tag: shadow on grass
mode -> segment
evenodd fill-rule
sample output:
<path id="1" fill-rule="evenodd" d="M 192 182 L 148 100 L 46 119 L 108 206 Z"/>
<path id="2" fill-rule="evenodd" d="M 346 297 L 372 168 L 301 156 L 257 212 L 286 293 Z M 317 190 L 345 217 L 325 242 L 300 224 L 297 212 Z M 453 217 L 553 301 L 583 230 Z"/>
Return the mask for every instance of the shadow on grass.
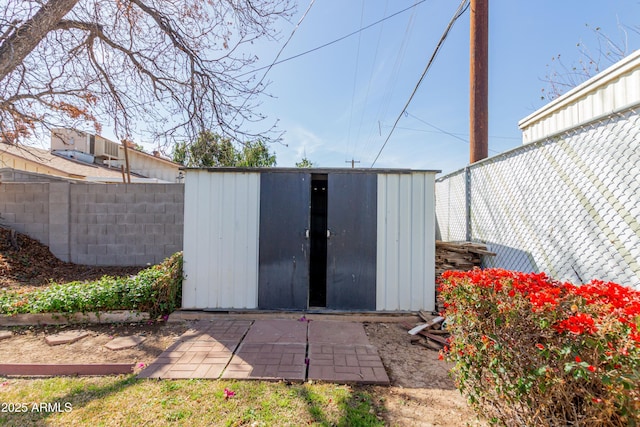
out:
<path id="1" fill-rule="evenodd" d="M 382 414 L 385 410 L 382 404 L 376 400 L 367 388 L 351 387 L 347 395 L 343 397 L 336 398 L 336 404 L 341 413 L 336 426 L 355 427 L 385 426 L 385 422 L 379 414 Z M 299 390 L 300 397 L 305 401 L 308 407 L 308 411 L 314 422 L 324 426 L 335 426 L 335 422 L 331 420 L 332 417 L 325 413 L 326 402 L 323 402 L 321 396 L 313 392 L 304 384 Z"/>
<path id="2" fill-rule="evenodd" d="M 90 403 L 96 399 L 100 399 L 112 394 L 118 393 L 130 386 L 136 384 L 139 380 L 133 374 L 122 378 L 103 386 L 87 386 L 83 384 L 79 386 L 67 385 L 63 386 L 70 389 L 65 395 L 47 400 L 43 400 L 38 402 L 6 402 L 1 398 L 2 405 L 7 405 L 0 414 L 0 426 L 14 426 L 41 425 L 44 420 L 61 412 L 69 412 L 74 411 Z"/>

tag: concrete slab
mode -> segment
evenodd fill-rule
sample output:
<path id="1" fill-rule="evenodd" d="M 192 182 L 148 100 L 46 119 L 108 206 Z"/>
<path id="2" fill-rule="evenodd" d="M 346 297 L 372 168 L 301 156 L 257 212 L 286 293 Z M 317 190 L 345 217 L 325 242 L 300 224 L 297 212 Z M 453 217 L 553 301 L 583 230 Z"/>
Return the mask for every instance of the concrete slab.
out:
<path id="1" fill-rule="evenodd" d="M 67 331 L 60 333 L 46 336 L 45 341 L 48 345 L 52 346 L 64 344 L 69 344 L 80 340 L 90 335 L 85 331 Z"/>
<path id="2" fill-rule="evenodd" d="M 273 319 L 269 320 L 261 320 L 257 321 L 253 324 L 243 340 L 246 343 L 270 343 L 274 344 L 279 343 L 306 343 L 307 339 L 307 322 L 303 321 L 286 319 Z"/>
<path id="3" fill-rule="evenodd" d="M 309 343 L 349 344 L 354 345 L 369 345 L 369 341 L 367 336 L 361 323 L 353 322 L 327 321 L 311 321 L 309 324 L 309 334 L 308 339 Z"/>
<path id="4" fill-rule="evenodd" d="M 240 379 L 273 380 L 305 381 L 306 365 L 305 361 L 306 349 L 306 343 L 271 344 L 273 343 L 248 343 L 246 341 L 241 344 L 222 375 L 222 379 Z"/>
<path id="5" fill-rule="evenodd" d="M 314 344 L 310 343 L 308 357 L 309 361 L 308 380 L 318 380 L 341 383 L 356 383 L 389 385 L 390 381 L 375 347 L 370 345 L 352 345 Z"/>
<path id="6" fill-rule="evenodd" d="M 135 335 L 133 336 L 119 337 L 115 338 L 105 345 L 107 349 L 115 351 L 133 347 L 138 345 L 147 339 L 144 337 Z"/>
<path id="7" fill-rule="evenodd" d="M 3 330 L 1 331 L 0 332 L 0 340 L 3 340 L 11 338 L 13 334 L 12 333 L 11 331 L 7 331 Z"/>

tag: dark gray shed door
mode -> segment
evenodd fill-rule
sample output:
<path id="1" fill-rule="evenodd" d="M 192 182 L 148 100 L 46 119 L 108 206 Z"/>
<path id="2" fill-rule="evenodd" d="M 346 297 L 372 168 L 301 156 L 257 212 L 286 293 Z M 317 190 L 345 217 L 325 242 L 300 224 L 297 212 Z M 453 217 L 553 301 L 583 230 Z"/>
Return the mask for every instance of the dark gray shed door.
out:
<path id="1" fill-rule="evenodd" d="M 337 173 L 328 175 L 328 228 L 330 234 L 327 247 L 327 308 L 345 310 L 376 310 L 376 252 L 377 230 L 377 176 L 373 174 L 359 174 Z"/>
<path id="2" fill-rule="evenodd" d="M 306 309 L 308 298 L 309 270 L 309 242 L 306 238 L 306 232 L 309 228 L 310 188 L 310 174 L 300 173 L 271 173 L 265 172 L 261 174 L 260 207 L 260 219 L 258 308 L 263 309 Z"/>

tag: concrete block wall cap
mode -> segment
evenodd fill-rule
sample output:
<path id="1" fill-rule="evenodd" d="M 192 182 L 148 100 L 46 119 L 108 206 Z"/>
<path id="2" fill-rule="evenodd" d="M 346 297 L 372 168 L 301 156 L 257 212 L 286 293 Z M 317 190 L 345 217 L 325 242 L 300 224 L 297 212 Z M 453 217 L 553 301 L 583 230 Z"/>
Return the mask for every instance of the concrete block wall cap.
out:
<path id="1" fill-rule="evenodd" d="M 108 323 L 137 322 L 146 321 L 150 318 L 148 312 L 143 312 L 124 310 L 116 311 L 93 313 L 48 313 L 28 314 L 0 315 L 0 326 L 18 326 L 41 325 L 53 325 L 76 324 L 91 323 L 95 324 Z"/>
<path id="2" fill-rule="evenodd" d="M 0 364 L 0 375 L 7 376 L 52 376 L 75 375 L 87 375 L 91 376 L 100 375 L 109 375 L 128 374 L 134 372 L 135 364 L 124 364 L 113 363 L 109 364 Z"/>

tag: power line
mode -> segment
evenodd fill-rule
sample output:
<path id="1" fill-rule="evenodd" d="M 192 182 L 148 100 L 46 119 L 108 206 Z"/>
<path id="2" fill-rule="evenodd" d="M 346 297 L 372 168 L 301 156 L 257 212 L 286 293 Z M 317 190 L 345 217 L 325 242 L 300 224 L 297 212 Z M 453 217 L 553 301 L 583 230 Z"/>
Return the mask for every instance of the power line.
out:
<path id="1" fill-rule="evenodd" d="M 361 144 L 360 142 L 360 138 L 362 127 L 364 122 L 364 118 L 367 104 L 369 97 L 371 86 L 376 68 L 376 66 L 379 50 L 380 44 L 382 37 L 384 26 L 384 24 L 380 26 L 375 49 L 375 54 L 373 58 L 371 70 L 367 86 L 365 98 L 363 104 L 365 107 L 362 111 L 356 136 L 356 142 L 351 156 L 355 156 L 358 149 Z M 383 13 L 384 16 L 387 12 L 388 6 L 389 4 L 389 0 L 386 0 L 385 7 Z"/>
<path id="2" fill-rule="evenodd" d="M 392 14 L 346 35 L 324 44 L 287 58 L 279 61 L 275 61 L 270 65 L 258 68 L 254 70 L 243 73 L 237 76 L 237 78 L 266 69 L 297 58 L 337 43 L 383 22 L 418 6 L 428 0 L 421 0 L 406 8 Z"/>
<path id="3" fill-rule="evenodd" d="M 311 0 L 306 10 L 301 18 L 293 29 L 290 35 L 286 41 L 281 48 L 271 64 L 267 67 L 263 67 L 262 69 L 267 68 L 267 70 L 262 77 L 258 85 L 259 86 L 273 66 L 277 64 L 278 59 L 288 44 L 299 27 L 309 12 L 315 1 L 316 0 Z M 254 70 L 257 71 L 259 70 Z"/>
<path id="4" fill-rule="evenodd" d="M 469 134 L 467 133 L 441 131 L 437 130 L 430 130 L 411 127 L 397 126 L 395 130 L 404 130 L 424 133 L 445 134 L 452 136 L 469 137 Z M 514 137 L 500 136 L 494 136 L 490 135 L 489 137 L 493 139 L 504 139 L 508 140 L 521 141 L 521 138 Z M 457 138 L 462 142 L 469 143 L 468 139 L 461 138 Z M 391 128 L 391 125 L 384 125 L 383 128 Z M 493 152 L 498 153 L 498 151 L 493 150 Z"/>
<path id="5" fill-rule="evenodd" d="M 429 133 L 445 133 L 448 135 L 455 137 L 455 135 L 459 135 L 468 136 L 468 134 L 443 132 L 435 130 L 431 130 L 411 128 L 407 127 L 397 126 L 396 129 L 399 130 L 404 130 L 416 132 Z M 468 145 L 469 141 L 462 138 L 456 138 Z M 489 149 L 489 151 L 496 154 L 501 152 L 493 149 Z M 503 137 L 509 139 L 517 139 L 519 138 Z M 384 126 L 387 127 L 392 127 L 390 126 Z"/>
<path id="6" fill-rule="evenodd" d="M 415 25 L 416 9 L 414 9 L 407 23 L 402 40 L 398 49 L 394 64 L 383 94 L 379 103 L 379 107 L 376 115 L 378 124 L 387 116 L 387 112 L 391 103 L 390 101 L 395 91 L 399 79 L 398 79 L 407 50 L 410 38 Z M 358 151 L 355 153 L 362 153 L 370 151 L 369 146 L 374 142 L 374 130 L 375 126 L 372 122 L 368 138 L 364 140 L 363 151 Z M 379 136 L 381 136 L 381 132 L 379 128 Z M 366 157 L 371 157 L 367 155 Z"/>
<path id="7" fill-rule="evenodd" d="M 361 39 L 362 33 L 358 34 L 358 40 L 356 56 L 353 84 L 352 96 L 350 114 L 348 130 L 347 141 L 347 151 L 349 151 L 349 147 L 352 145 L 351 138 L 351 130 L 353 119 L 353 113 L 356 93 L 358 72 L 359 64 L 361 43 Z M 361 7 L 361 13 L 360 26 L 362 26 L 364 15 L 364 0 L 362 0 Z"/>
<path id="8" fill-rule="evenodd" d="M 467 9 L 469 5 L 464 5 L 470 0 L 462 0 L 451 20 L 450 20 L 437 45 L 426 67 L 411 94 L 408 100 L 395 121 L 393 126 L 373 162 L 371 166 L 373 168 L 376 162 L 389 140 L 402 116 L 405 112 L 434 61 L 450 31 L 454 24 L 462 15 Z"/>
<path id="9" fill-rule="evenodd" d="M 266 70 L 261 78 L 249 95 L 244 99 L 244 101 L 231 120 L 230 123 L 233 122 L 239 113 L 246 104 L 251 96 L 255 94 L 259 89 L 262 83 L 271 69 L 277 62 L 278 59 L 309 12 L 315 1 L 316 0 L 311 0 L 306 10 L 292 31 L 288 38 L 282 46 L 278 52 L 276 56 L 270 65 L 262 68 L 259 70 L 266 69 Z"/>
<path id="10" fill-rule="evenodd" d="M 405 114 L 424 124 L 436 129 L 441 132 L 452 136 L 459 135 L 469 135 L 467 134 L 457 134 L 449 132 L 438 127 L 428 122 L 427 121 L 416 116 L 405 110 Z M 500 139 L 521 140 L 521 138 L 516 137 L 502 136 L 490 135 L 490 137 L 496 139 Z M 464 142 L 469 143 L 469 141 L 462 139 Z"/>
<path id="11" fill-rule="evenodd" d="M 446 134 L 450 136 L 468 144 L 470 142 L 452 133 L 440 128 L 417 117 L 405 110 L 405 114 L 409 116 L 414 118 L 414 119 L 435 129 L 442 133 Z"/>

